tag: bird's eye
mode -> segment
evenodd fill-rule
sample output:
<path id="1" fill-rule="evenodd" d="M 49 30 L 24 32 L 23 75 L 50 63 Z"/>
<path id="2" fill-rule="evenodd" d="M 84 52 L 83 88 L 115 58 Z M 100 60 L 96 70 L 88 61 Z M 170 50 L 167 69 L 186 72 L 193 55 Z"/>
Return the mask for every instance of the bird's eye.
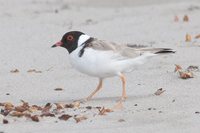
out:
<path id="1" fill-rule="evenodd" d="M 71 41 L 75 38 L 71 35 L 68 35 L 67 38 L 68 41 Z"/>

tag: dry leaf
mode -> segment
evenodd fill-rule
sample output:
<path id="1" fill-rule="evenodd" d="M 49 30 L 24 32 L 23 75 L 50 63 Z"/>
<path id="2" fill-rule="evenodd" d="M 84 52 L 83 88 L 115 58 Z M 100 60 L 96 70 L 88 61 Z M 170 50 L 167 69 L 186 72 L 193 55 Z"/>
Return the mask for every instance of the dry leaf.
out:
<path id="1" fill-rule="evenodd" d="M 9 71 L 12 73 L 19 73 L 19 70 L 18 69 L 14 69 L 14 70 Z"/>
<path id="2" fill-rule="evenodd" d="M 71 104 L 67 104 L 66 103 L 65 108 L 73 108 L 73 105 Z"/>
<path id="3" fill-rule="evenodd" d="M 3 120 L 3 124 L 8 124 L 10 122 L 8 120 L 4 119 Z"/>
<path id="4" fill-rule="evenodd" d="M 180 65 L 175 64 L 175 68 L 174 72 L 176 72 L 183 69 L 182 68 Z"/>
<path id="5" fill-rule="evenodd" d="M 191 72 L 183 72 L 179 71 L 180 77 L 183 79 L 193 78 L 193 73 Z"/>
<path id="6" fill-rule="evenodd" d="M 103 108 L 99 110 L 99 115 L 106 115 L 106 113 L 113 112 L 113 110 L 107 108 L 107 109 L 103 107 Z"/>
<path id="7" fill-rule="evenodd" d="M 200 34 L 199 34 L 195 36 L 195 39 L 200 39 Z"/>
<path id="8" fill-rule="evenodd" d="M 80 101 L 76 101 L 70 104 L 74 105 L 73 106 L 73 108 L 79 108 L 80 106 Z"/>
<path id="9" fill-rule="evenodd" d="M 174 19 L 175 22 L 178 22 L 179 20 L 178 16 L 175 16 Z"/>
<path id="10" fill-rule="evenodd" d="M 64 109 L 64 105 L 60 103 L 55 103 L 57 111 L 58 110 Z"/>
<path id="11" fill-rule="evenodd" d="M 63 91 L 63 89 L 61 88 L 56 88 L 53 90 L 58 91 Z"/>
<path id="12" fill-rule="evenodd" d="M 184 23 L 185 22 L 188 22 L 189 20 L 189 18 L 186 14 L 183 18 Z"/>
<path id="13" fill-rule="evenodd" d="M 37 73 L 42 73 L 42 71 L 40 71 L 33 69 L 31 69 L 26 72 L 30 73 L 34 73 L 32 72 Z"/>
<path id="14" fill-rule="evenodd" d="M 9 111 L 13 110 L 14 106 L 12 103 L 8 102 L 4 103 L 4 108 L 5 110 L 9 110 Z"/>
<path id="15" fill-rule="evenodd" d="M 167 90 L 164 90 L 161 88 L 157 90 L 154 94 L 158 96 L 159 95 L 160 95 Z"/>
<path id="16" fill-rule="evenodd" d="M 11 112 L 10 115 L 16 117 L 21 117 L 25 115 L 21 112 L 15 111 L 13 112 Z"/>
<path id="17" fill-rule="evenodd" d="M 73 116 L 66 114 L 65 114 L 63 115 L 59 117 L 57 117 L 61 120 L 65 120 L 66 121 Z"/>
<path id="18" fill-rule="evenodd" d="M 187 34 L 186 33 L 185 40 L 187 42 L 191 42 L 192 38 L 191 35 Z"/>
<path id="19" fill-rule="evenodd" d="M 29 108 L 30 107 L 28 102 L 26 102 L 23 100 L 21 100 L 23 108 L 24 107 L 25 108 Z"/>
<path id="20" fill-rule="evenodd" d="M 70 104 L 66 104 L 65 107 L 66 108 L 79 108 L 80 106 L 80 101 L 76 101 Z"/>
<path id="21" fill-rule="evenodd" d="M 23 112 L 27 110 L 28 108 L 21 106 L 16 106 L 14 110 L 18 112 Z"/>
<path id="22" fill-rule="evenodd" d="M 31 120 L 35 122 L 39 122 L 39 117 L 37 115 L 33 115 L 32 117 L 31 115 Z"/>
<path id="23" fill-rule="evenodd" d="M 175 65 L 176 67 L 175 68 L 175 72 L 178 71 L 180 76 L 180 78 L 184 79 L 193 78 L 193 73 L 190 71 L 183 71 L 182 67 L 179 65 Z"/>
<path id="24" fill-rule="evenodd" d="M 199 67 L 197 66 L 191 66 L 193 65 L 189 66 L 186 70 L 189 72 L 194 71 L 199 71 Z"/>
<path id="25" fill-rule="evenodd" d="M 85 116 L 80 116 L 78 117 L 74 117 L 74 118 L 76 122 L 77 123 L 78 123 L 84 120 L 89 119 Z"/>
<path id="26" fill-rule="evenodd" d="M 28 109 L 33 109 L 33 111 L 36 110 L 42 110 L 43 108 L 37 105 L 33 105 Z"/>
<path id="27" fill-rule="evenodd" d="M 42 108 L 42 112 L 49 112 L 49 110 L 50 110 L 52 106 L 51 103 L 47 103 L 43 109 Z"/>
<path id="28" fill-rule="evenodd" d="M 31 114 L 27 113 L 23 113 L 25 117 L 30 118 L 31 118 Z"/>
<path id="29" fill-rule="evenodd" d="M 53 113 L 47 112 L 48 113 L 44 113 L 40 115 L 41 117 L 45 116 L 46 117 L 55 117 L 55 115 Z"/>

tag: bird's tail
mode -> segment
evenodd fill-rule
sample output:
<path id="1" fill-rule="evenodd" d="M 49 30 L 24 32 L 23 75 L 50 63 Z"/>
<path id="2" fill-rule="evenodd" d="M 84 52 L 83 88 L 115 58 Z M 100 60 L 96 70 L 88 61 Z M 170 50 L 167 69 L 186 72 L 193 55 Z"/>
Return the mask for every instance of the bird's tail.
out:
<path id="1" fill-rule="evenodd" d="M 142 53 L 147 53 L 158 54 L 162 54 L 175 53 L 176 51 L 172 49 L 168 48 L 140 48 L 142 49 L 137 49 Z"/>
<path id="2" fill-rule="evenodd" d="M 157 48 L 157 51 L 153 54 L 162 54 L 173 53 L 177 52 L 175 50 L 168 48 Z"/>

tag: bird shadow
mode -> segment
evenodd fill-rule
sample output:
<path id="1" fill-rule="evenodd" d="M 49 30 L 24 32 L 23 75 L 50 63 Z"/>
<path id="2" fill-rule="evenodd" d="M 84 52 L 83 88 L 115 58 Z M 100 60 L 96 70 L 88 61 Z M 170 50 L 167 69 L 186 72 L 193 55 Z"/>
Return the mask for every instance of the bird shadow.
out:
<path id="1" fill-rule="evenodd" d="M 85 103 L 96 102 L 106 102 L 104 101 L 116 102 L 120 100 L 120 96 L 115 96 L 111 97 L 95 97 L 88 101 L 84 101 L 84 97 L 83 99 L 74 98 L 74 99 L 69 98 L 67 99 L 56 99 L 58 100 L 53 99 L 49 100 L 53 103 L 61 102 L 64 103 L 71 103 L 75 101 L 81 101 L 81 103 Z M 128 98 L 124 101 L 130 101 L 141 100 L 150 98 L 156 96 L 152 94 L 147 94 L 145 95 L 128 95 Z"/>
<path id="2" fill-rule="evenodd" d="M 152 94 L 148 94 L 146 95 L 136 95 L 138 96 L 134 95 L 129 95 L 127 99 L 126 100 L 132 101 L 133 100 L 144 99 L 156 96 Z M 90 101 L 117 101 L 121 98 L 119 96 L 115 96 L 113 97 L 99 97 L 91 99 Z"/>

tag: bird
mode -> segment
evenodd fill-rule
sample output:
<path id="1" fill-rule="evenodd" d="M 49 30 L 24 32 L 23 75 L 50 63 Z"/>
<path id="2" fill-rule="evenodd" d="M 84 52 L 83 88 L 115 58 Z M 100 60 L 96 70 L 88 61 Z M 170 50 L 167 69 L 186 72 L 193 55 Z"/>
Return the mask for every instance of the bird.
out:
<path id="1" fill-rule="evenodd" d="M 68 51 L 69 55 L 69 59 L 72 66 L 73 67 L 80 72 L 99 79 L 99 82 L 96 88 L 85 100 L 88 101 L 102 88 L 103 84 L 103 80 L 109 77 L 117 76 L 121 79 L 122 83 L 122 94 L 119 101 L 123 101 L 127 98 L 126 89 L 126 80 L 125 73 L 134 70 L 134 66 L 141 65 L 145 62 L 150 58 L 157 55 L 172 53 L 175 53 L 176 51 L 170 48 L 156 48 L 148 47 L 141 45 L 134 45 L 117 43 L 109 41 L 102 40 L 88 35 L 80 31 L 69 31 L 62 36 L 61 40 L 55 43 L 51 48 L 58 47 L 63 47 Z"/>

